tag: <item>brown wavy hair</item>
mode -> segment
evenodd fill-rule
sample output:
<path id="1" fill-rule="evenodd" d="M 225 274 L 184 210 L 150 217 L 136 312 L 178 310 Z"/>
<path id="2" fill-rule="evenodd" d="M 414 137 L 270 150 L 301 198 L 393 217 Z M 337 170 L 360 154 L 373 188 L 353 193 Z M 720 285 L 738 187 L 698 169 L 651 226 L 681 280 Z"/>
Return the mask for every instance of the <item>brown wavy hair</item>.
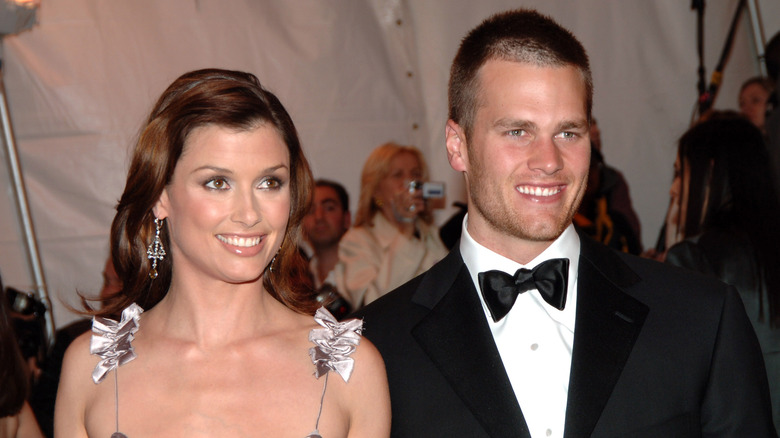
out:
<path id="1" fill-rule="evenodd" d="M 111 229 L 111 251 L 115 268 L 123 283 L 123 290 L 109 301 L 103 301 L 104 308 L 87 313 L 104 316 L 115 316 L 133 301 L 148 311 L 166 295 L 171 282 L 173 261 L 170 255 L 157 263 L 158 276 L 154 279 L 149 278 L 151 267 L 146 251 L 155 231 L 153 208 L 170 180 L 190 134 L 198 127 L 214 125 L 245 132 L 261 126 L 272 126 L 278 131 L 289 151 L 291 167 L 291 208 L 286 233 L 277 256 L 264 270 L 263 285 L 273 297 L 297 312 L 312 314 L 318 306 L 311 289 L 304 280 L 308 267 L 298 251 L 302 220 L 309 208 L 313 184 L 310 168 L 302 150 L 296 129 L 289 115 L 276 96 L 262 86 L 256 77 L 249 73 L 216 69 L 205 69 L 186 73 L 174 81 L 159 98 L 140 133 L 134 149 L 124 191 L 119 201 Z M 170 247 L 166 223 L 161 231 L 161 238 L 165 247 Z"/>

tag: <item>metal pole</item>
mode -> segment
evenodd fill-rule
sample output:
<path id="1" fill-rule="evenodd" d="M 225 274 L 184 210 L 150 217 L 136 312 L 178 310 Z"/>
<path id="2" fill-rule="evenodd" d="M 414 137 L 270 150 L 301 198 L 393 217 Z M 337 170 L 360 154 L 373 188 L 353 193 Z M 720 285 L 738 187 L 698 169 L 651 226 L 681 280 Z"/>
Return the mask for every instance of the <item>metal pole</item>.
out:
<path id="1" fill-rule="evenodd" d="M 768 73 L 766 68 L 764 51 L 765 47 L 765 39 L 763 25 L 757 0 L 748 0 L 748 4 L 749 14 L 753 36 L 753 40 L 757 56 L 761 76 L 766 77 Z"/>
<path id="2" fill-rule="evenodd" d="M 35 293 L 40 301 L 45 305 L 46 309 L 44 314 L 46 326 L 46 343 L 47 347 L 53 346 L 55 329 L 51 306 L 40 259 L 37 244 L 18 157 L 15 139 L 9 113 L 3 78 L 4 70 L 0 62 L 0 121 L 2 125 L 2 133 L 7 155 L 7 162 L 10 174 L 24 240 L 27 248 L 28 262 L 31 268 L 35 283 Z"/>

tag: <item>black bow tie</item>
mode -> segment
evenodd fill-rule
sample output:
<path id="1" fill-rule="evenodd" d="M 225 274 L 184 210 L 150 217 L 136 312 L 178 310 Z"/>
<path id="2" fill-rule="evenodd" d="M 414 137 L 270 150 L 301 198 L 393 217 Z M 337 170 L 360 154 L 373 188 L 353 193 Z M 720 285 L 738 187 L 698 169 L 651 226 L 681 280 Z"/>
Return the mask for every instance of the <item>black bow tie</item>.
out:
<path id="1" fill-rule="evenodd" d="M 478 278 L 483 297 L 495 322 L 500 321 L 510 310 L 519 294 L 532 289 L 537 289 L 547 303 L 558 309 L 563 310 L 566 300 L 569 259 L 565 258 L 546 260 L 531 270 L 523 268 L 517 270 L 514 277 L 504 272 L 495 270 L 479 273 Z"/>

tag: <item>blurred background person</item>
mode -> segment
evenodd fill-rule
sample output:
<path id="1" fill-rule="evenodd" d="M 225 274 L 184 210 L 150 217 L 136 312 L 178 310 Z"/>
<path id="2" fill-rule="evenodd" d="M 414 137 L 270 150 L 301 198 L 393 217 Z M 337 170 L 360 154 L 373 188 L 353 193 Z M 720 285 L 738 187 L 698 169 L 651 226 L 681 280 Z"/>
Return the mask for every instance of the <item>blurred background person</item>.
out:
<path id="1" fill-rule="evenodd" d="M 419 184 L 428 180 L 428 170 L 423 155 L 416 147 L 388 143 L 375 148 L 365 162 L 361 177 L 361 190 L 354 225 L 342 238 L 339 249 L 339 258 L 344 267 L 346 295 L 355 310 L 360 308 L 425 271 L 446 255 L 447 251 L 439 236 L 439 231 L 433 224 L 433 215 L 420 190 Z"/>
<path id="2" fill-rule="evenodd" d="M 630 195 L 628 184 L 623 174 L 616 168 L 605 162 L 602 147 L 602 136 L 596 117 L 591 120 L 589 132 L 592 150 L 598 151 L 596 157 L 591 159 L 591 171 L 598 169 L 598 175 L 591 175 L 592 179 L 588 181 L 588 185 L 598 185 L 598 188 L 587 188 L 595 193 L 599 192 L 606 197 L 609 209 L 619 214 L 627 223 L 631 230 L 630 233 L 636 236 L 636 242 L 641 249 L 641 229 L 639 217 L 634 209 Z"/>
<path id="3" fill-rule="evenodd" d="M 30 372 L 20 352 L 17 338 L 14 329 L 8 301 L 2 282 L 0 277 L 0 438 L 36 438 L 43 437 L 27 399 L 30 382 Z"/>
<path id="4" fill-rule="evenodd" d="M 767 44 L 765 50 L 765 60 L 767 72 L 770 81 L 773 85 L 774 89 L 769 98 L 768 108 L 766 116 L 765 127 L 765 131 L 771 164 L 775 178 L 776 189 L 780 194 L 780 86 L 780 32 L 777 32 L 770 40 Z"/>
<path id="5" fill-rule="evenodd" d="M 344 290 L 344 277 L 343 266 L 339 264 L 338 248 L 340 240 L 350 227 L 352 222 L 349 207 L 349 197 L 347 192 L 341 184 L 330 180 L 318 179 L 315 183 L 312 205 L 302 222 L 303 236 L 310 249 L 309 264 L 314 288 L 318 291 L 318 300 L 325 304 L 334 316 L 339 319 L 347 315 L 351 309 L 349 302 L 344 299 L 342 295 Z"/>
<path id="6" fill-rule="evenodd" d="M 37 377 L 31 390 L 30 403 L 43 433 L 46 437 L 53 437 L 55 404 L 64 354 L 67 348 L 77 337 L 91 329 L 92 323 L 91 318 L 80 318 L 56 331 L 54 344 L 39 368 Z M 109 303 L 121 290 L 123 284 L 114 267 L 110 253 L 105 262 L 102 273 L 103 281 L 102 286 L 96 300 L 102 304 Z"/>
<path id="7" fill-rule="evenodd" d="M 670 192 L 673 205 L 677 205 L 677 213 L 668 216 L 674 223 L 667 224 L 667 229 L 675 230 L 679 243 L 670 246 L 665 259 L 667 263 L 692 269 L 716 277 L 738 289 L 761 345 L 769 380 L 775 426 L 780 426 L 780 268 L 780 229 L 777 225 L 780 203 L 772 182 L 772 176 L 762 136 L 758 129 L 745 119 L 734 114 L 715 114 L 712 118 L 693 127 L 680 138 L 674 180 Z"/>
<path id="8" fill-rule="evenodd" d="M 449 219 L 442 224 L 439 234 L 442 241 L 448 251 L 452 249 L 459 240 L 462 234 L 463 221 L 467 213 L 467 204 L 456 200 L 452 205 L 453 207 L 457 207 L 458 209 Z"/>
<path id="9" fill-rule="evenodd" d="M 766 129 L 765 124 L 769 99 L 773 91 L 773 85 L 770 79 L 758 76 L 746 80 L 741 86 L 738 99 L 739 111 L 745 117 L 760 130 L 762 134 L 766 134 Z"/>
<path id="10" fill-rule="evenodd" d="M 592 141 L 590 166 L 585 194 L 573 221 L 576 227 L 590 237 L 610 247 L 620 251 L 638 255 L 642 249 L 638 217 L 632 206 L 626 181 L 620 172 L 604 163 L 603 155 Z"/>

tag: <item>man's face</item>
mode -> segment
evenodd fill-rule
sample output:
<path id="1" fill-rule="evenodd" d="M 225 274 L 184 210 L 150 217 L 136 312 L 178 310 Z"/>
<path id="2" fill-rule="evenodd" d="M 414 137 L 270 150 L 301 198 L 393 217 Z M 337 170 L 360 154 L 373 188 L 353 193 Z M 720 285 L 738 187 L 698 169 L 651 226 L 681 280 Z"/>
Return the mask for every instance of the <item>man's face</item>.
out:
<path id="1" fill-rule="evenodd" d="M 480 92 L 471 138 L 466 139 L 462 127 L 450 120 L 446 129 L 448 155 L 453 169 L 464 172 L 469 198 L 469 232 L 480 244 L 521 263 L 526 263 L 550 245 L 570 224 L 585 191 L 590 159 L 589 127 L 587 118 L 584 81 L 576 67 L 540 67 L 530 64 L 490 59 L 479 72 Z"/>
<path id="2" fill-rule="evenodd" d="M 314 249 L 337 245 L 343 235 L 347 230 L 351 223 L 351 216 L 349 212 L 345 211 L 339 198 L 337 193 L 333 188 L 325 186 L 317 186 L 314 192 L 312 207 L 308 214 L 304 217 L 303 224 L 304 237 L 310 242 Z"/>
<path id="3" fill-rule="evenodd" d="M 761 130 L 765 128 L 766 111 L 770 93 L 759 84 L 754 83 L 744 88 L 740 94 L 738 102 L 741 113 L 752 123 Z"/>

